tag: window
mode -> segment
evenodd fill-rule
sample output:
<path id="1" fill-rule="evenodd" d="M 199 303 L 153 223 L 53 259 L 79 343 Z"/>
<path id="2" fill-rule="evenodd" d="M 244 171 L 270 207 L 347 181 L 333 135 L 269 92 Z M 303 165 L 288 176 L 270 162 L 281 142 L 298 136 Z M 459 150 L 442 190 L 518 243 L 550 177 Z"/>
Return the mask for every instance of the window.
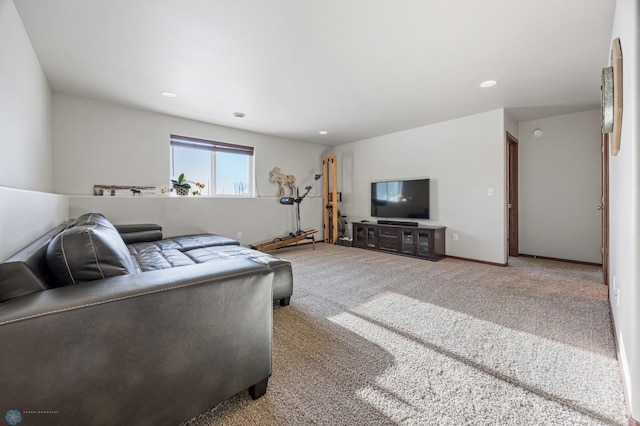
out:
<path id="1" fill-rule="evenodd" d="M 201 190 L 202 195 L 224 195 L 253 196 L 253 168 L 254 148 L 252 147 L 192 138 L 174 135 L 170 135 L 171 155 L 171 171 L 172 179 L 176 179 L 183 172 L 187 181 L 204 183 L 205 187 Z M 197 190 L 194 184 L 191 190 Z"/>

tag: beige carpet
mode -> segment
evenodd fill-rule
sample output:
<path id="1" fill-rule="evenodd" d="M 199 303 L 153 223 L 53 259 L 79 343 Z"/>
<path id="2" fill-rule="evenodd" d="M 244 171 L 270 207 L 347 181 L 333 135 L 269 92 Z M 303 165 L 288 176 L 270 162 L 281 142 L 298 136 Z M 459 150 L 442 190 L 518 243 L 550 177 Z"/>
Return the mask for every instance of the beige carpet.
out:
<path id="1" fill-rule="evenodd" d="M 607 287 L 602 284 L 600 268 L 541 260 L 514 258 L 506 268 L 450 259 L 435 262 L 318 243 L 315 250 L 310 246 L 282 249 L 274 253 L 293 262 L 295 288 L 290 307 L 274 306 L 273 373 L 265 396 L 254 402 L 244 391 L 185 424 L 192 425 L 373 425 L 392 424 L 415 425 L 573 425 L 626 424 L 622 385 L 616 357 L 607 298 Z"/>

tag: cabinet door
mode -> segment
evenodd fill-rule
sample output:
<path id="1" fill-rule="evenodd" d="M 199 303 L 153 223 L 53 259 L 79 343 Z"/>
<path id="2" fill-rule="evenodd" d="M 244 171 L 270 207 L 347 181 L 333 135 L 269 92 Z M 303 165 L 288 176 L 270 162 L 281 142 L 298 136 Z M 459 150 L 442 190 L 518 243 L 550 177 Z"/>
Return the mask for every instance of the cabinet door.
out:
<path id="1" fill-rule="evenodd" d="M 352 229 L 353 229 L 353 247 L 366 248 L 366 226 L 354 222 Z"/>
<path id="2" fill-rule="evenodd" d="M 401 230 L 401 253 L 409 255 L 415 255 L 414 251 L 415 249 L 416 238 L 414 230 Z"/>
<path id="3" fill-rule="evenodd" d="M 432 250 L 431 248 L 432 240 L 432 231 L 423 231 L 419 230 L 415 231 L 416 237 L 416 250 L 415 255 L 419 257 L 430 258 Z"/>
<path id="4" fill-rule="evenodd" d="M 365 226 L 366 243 L 366 247 L 369 248 L 373 248 L 373 249 L 377 248 L 376 239 L 376 227 L 373 227 Z"/>

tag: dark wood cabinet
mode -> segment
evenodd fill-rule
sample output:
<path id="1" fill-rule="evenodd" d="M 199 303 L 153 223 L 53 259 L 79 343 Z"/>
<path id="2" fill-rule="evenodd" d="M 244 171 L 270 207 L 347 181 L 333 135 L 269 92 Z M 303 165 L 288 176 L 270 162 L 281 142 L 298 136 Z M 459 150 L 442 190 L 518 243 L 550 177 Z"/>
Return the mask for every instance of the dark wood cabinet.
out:
<path id="1" fill-rule="evenodd" d="M 377 241 L 378 249 L 386 251 L 397 252 L 399 251 L 399 241 L 400 235 L 399 231 L 396 227 L 390 226 L 377 226 Z"/>
<path id="2" fill-rule="evenodd" d="M 365 222 L 352 222 L 353 234 L 353 247 L 376 250 L 422 258 L 435 261 L 445 257 L 445 227 L 414 227 L 380 224 Z"/>
<path id="3" fill-rule="evenodd" d="M 355 224 L 352 228 L 354 233 L 353 238 L 353 246 L 356 247 L 362 248 L 377 249 L 376 238 L 376 227 L 371 224 L 366 224 L 362 223 L 356 229 Z"/>

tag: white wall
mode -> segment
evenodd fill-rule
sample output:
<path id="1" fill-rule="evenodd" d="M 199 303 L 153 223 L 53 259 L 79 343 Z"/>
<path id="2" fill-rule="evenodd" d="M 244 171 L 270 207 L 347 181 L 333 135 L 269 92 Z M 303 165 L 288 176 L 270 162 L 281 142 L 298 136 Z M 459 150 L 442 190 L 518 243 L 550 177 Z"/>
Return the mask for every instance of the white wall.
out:
<path id="1" fill-rule="evenodd" d="M 90 211 L 104 213 L 114 224 L 139 223 L 156 223 L 162 225 L 164 235 L 169 236 L 199 233 L 215 233 L 238 239 L 243 246 L 264 240 L 269 240 L 296 230 L 294 206 L 279 205 L 276 198 L 270 197 L 231 199 L 219 199 L 208 197 L 115 197 L 69 196 L 70 216 L 75 217 Z M 320 198 L 307 198 L 301 204 L 301 220 L 303 229 L 313 227 L 320 232 L 315 235 L 316 241 L 322 240 L 322 218 L 321 213 L 322 203 Z M 238 238 L 238 232 L 242 232 L 242 238 Z"/>
<path id="2" fill-rule="evenodd" d="M 437 225 L 446 226 L 446 251 L 448 255 L 502 264 L 506 263 L 506 195 L 505 136 L 504 111 L 500 109 L 467 117 L 360 141 L 336 147 L 335 152 L 338 158 L 338 171 L 339 188 L 343 193 L 341 213 L 348 216 L 348 221 L 373 220 L 370 216 L 370 182 L 376 180 L 422 177 L 429 177 L 431 181 L 431 220 L 418 222 L 424 225 Z M 452 241 L 453 232 L 459 235 L 459 241 Z M 489 187 L 493 189 L 494 196 L 488 196 Z"/>
<path id="3" fill-rule="evenodd" d="M 610 157 L 610 289 L 610 301 L 614 318 L 618 347 L 630 404 L 631 415 L 636 421 L 640 420 L 640 247 L 640 151 L 638 147 L 640 140 L 640 54 L 640 4 L 635 0 L 617 0 L 612 35 L 612 39 L 620 37 L 623 56 L 623 116 L 621 145 L 619 155 Z M 607 65 L 611 52 L 603 52 L 603 66 Z"/>
<path id="4" fill-rule="evenodd" d="M 513 137 L 517 138 L 518 134 L 518 124 L 517 122 L 507 110 L 505 110 L 504 118 L 505 122 L 505 128 L 506 132 L 509 132 Z"/>
<path id="5" fill-rule="evenodd" d="M 519 148 L 519 253 L 601 264 L 602 230 L 601 211 L 597 210 L 601 197 L 601 152 L 600 109 L 587 111 L 520 123 L 518 132 Z M 535 138 L 532 134 L 537 127 L 543 131 L 542 137 Z"/>
<path id="6" fill-rule="evenodd" d="M 280 205 L 277 197 L 278 185 L 268 182 L 269 172 L 275 165 L 281 167 L 286 174 L 294 174 L 302 190 L 313 183 L 313 175 L 322 171 L 322 158 L 328 150 L 326 146 L 304 143 L 153 113 L 68 95 L 54 94 L 54 179 L 56 192 L 70 194 L 70 215 L 74 217 L 86 211 L 100 211 L 115 223 L 150 222 L 162 224 L 167 236 L 187 232 L 214 232 L 237 238 L 237 232 L 243 232 L 242 244 L 246 244 L 278 236 L 295 230 L 294 207 Z M 148 185 L 160 186 L 169 182 L 170 162 L 169 134 L 174 134 L 255 146 L 255 170 L 259 199 L 221 198 L 198 198 L 156 197 L 152 199 L 129 197 L 120 199 L 85 196 L 93 193 L 93 184 Z M 302 228 L 322 229 L 322 199 L 310 197 L 301 203 Z M 321 194 L 321 179 L 311 194 Z"/>
<path id="7" fill-rule="evenodd" d="M 0 147 L 3 153 L 0 157 L 0 185 L 42 191 L 51 191 L 53 187 L 52 180 L 51 109 L 51 96 L 49 86 L 12 0 L 0 0 L 0 128 L 2 132 Z"/>
<path id="8" fill-rule="evenodd" d="M 53 187 L 52 179 L 51 94 L 46 80 L 13 2 L 9 0 L 0 0 L 0 127 L 2 131 L 0 163 L 0 261 L 6 259 L 35 239 L 68 218 L 67 198 L 39 191 L 51 191 Z"/>
<path id="9" fill-rule="evenodd" d="M 69 208 L 67 197 L 59 195 L 4 187 L 0 186 L 0 261 L 5 260 L 51 229 L 67 220 Z"/>

